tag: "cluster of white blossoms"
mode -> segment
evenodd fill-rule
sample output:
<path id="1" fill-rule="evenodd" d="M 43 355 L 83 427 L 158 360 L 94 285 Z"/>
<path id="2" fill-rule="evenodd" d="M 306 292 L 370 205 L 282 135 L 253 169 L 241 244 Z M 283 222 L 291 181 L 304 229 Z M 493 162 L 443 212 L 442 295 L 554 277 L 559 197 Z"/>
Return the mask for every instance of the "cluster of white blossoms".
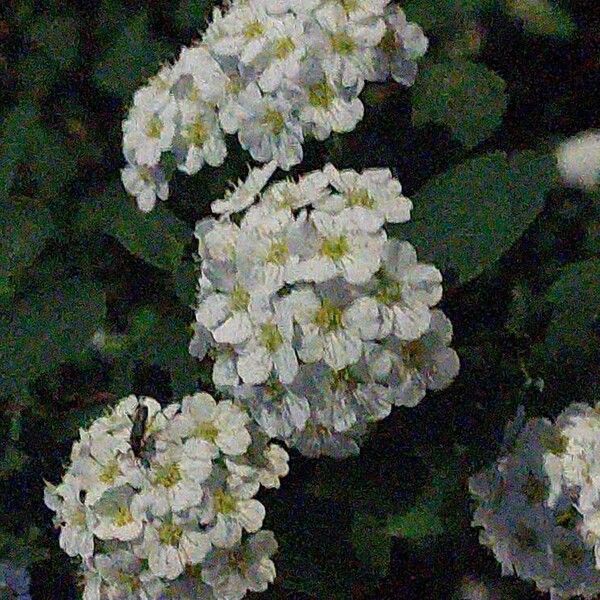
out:
<path id="1" fill-rule="evenodd" d="M 131 396 L 122 400 L 110 413 L 96 420 L 89 429 L 80 431 L 80 440 L 73 445 L 70 464 L 60 485 L 46 485 L 45 504 L 55 512 L 54 523 L 60 530 L 60 546 L 69 556 L 82 558 L 84 600 L 136 598 L 142 600 L 199 598 L 231 600 L 242 599 L 248 591 L 265 591 L 276 575 L 271 557 L 277 548 L 273 533 L 261 529 L 265 513 L 263 505 L 254 498 L 260 487 L 279 488 L 279 478 L 288 473 L 288 456 L 284 449 L 272 443 L 251 423 L 248 415 L 230 401 L 216 402 L 209 394 L 199 393 L 163 409 L 154 399 Z"/>
<path id="2" fill-rule="evenodd" d="M 402 10 L 388 0 L 233 0 L 225 12 L 215 8 L 211 22 L 198 45 L 183 48 L 177 62 L 164 66 L 148 84 L 136 92 L 131 110 L 123 125 L 123 149 L 128 165 L 121 173 L 126 190 L 136 196 L 140 208 L 145 211 L 152 210 L 157 198 L 167 199 L 168 181 L 175 168 L 192 175 L 205 165 L 220 166 L 226 158 L 225 134 L 237 134 L 241 145 L 258 162 L 275 161 L 285 171 L 302 161 L 304 139 L 310 136 L 322 141 L 335 132 L 351 132 L 363 117 L 364 108 L 359 96 L 366 81 L 385 81 L 390 77 L 407 86 L 413 84 L 417 71 L 416 60 L 427 51 L 428 42 L 419 25 L 408 22 Z"/>
<path id="3" fill-rule="evenodd" d="M 595 408 L 582 404 L 572 404 L 553 422 L 538 418 L 528 421 L 502 457 L 492 467 L 470 479 L 470 488 L 478 503 L 472 525 L 483 527 L 479 542 L 491 548 L 502 567 L 503 574 L 511 575 L 515 573 L 522 579 L 533 580 L 541 591 L 549 592 L 554 600 L 575 597 L 594 598 L 600 594 L 600 404 Z"/>
<path id="4" fill-rule="evenodd" d="M 247 407 L 264 432 L 309 456 L 329 455 L 340 458 L 358 452 L 358 443 L 367 423 L 385 418 L 393 406 L 416 406 L 427 391 L 446 388 L 459 371 L 458 355 L 450 347 L 452 324 L 441 311 L 433 308 L 442 298 L 442 276 L 434 266 L 418 262 L 414 248 L 408 242 L 388 238 L 383 224 L 408 222 L 413 203 L 402 195 L 401 186 L 388 169 L 369 169 L 360 174 L 351 170 L 340 171 L 331 165 L 301 177 L 297 182 L 286 180 L 272 184 L 260 194 L 275 166 L 271 163 L 262 169 L 252 171 L 248 179 L 224 199 L 212 203 L 212 210 L 221 217 L 203 219 L 196 227 L 201 265 L 194 337 L 189 352 L 201 360 L 208 354 L 214 359 L 213 378 L 215 385 Z"/>

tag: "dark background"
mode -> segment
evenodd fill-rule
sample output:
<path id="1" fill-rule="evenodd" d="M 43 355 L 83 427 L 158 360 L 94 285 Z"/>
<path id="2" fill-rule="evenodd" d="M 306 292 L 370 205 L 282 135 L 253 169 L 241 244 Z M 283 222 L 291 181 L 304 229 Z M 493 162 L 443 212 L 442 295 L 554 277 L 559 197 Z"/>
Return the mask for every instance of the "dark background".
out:
<path id="1" fill-rule="evenodd" d="M 121 124 L 134 90 L 197 34 L 214 4 L 198 0 L 5 2 L 0 9 L 0 185 L 0 204 L 4 259 L 0 285 L 0 556 L 28 564 L 34 599 L 76 599 L 76 562 L 63 554 L 42 499 L 43 479 L 57 482 L 78 429 L 120 397 L 132 393 L 152 395 L 165 404 L 200 384 L 210 390 L 210 365 L 198 365 L 186 354 L 194 290 L 191 231 L 196 220 L 208 214 L 210 201 L 222 196 L 228 180 L 243 176 L 248 158 L 230 138 L 230 155 L 224 168 L 174 178 L 169 201 L 146 218 L 120 188 Z M 266 526 L 274 531 L 280 543 L 277 582 L 263 598 L 450 599 L 465 575 L 480 575 L 497 585 L 501 569 L 470 527 L 471 502 L 466 487 L 468 477 L 497 457 L 505 425 L 522 403 L 528 416 L 554 416 L 573 401 L 599 401 L 599 298 L 594 282 L 582 283 L 557 307 L 547 296 L 567 265 L 597 259 L 600 242 L 600 196 L 553 187 L 542 209 L 506 253 L 480 275 L 464 283 L 451 267 L 445 269 L 445 295 L 441 306 L 453 322 L 462 369 L 455 383 L 444 393 L 431 394 L 415 409 L 398 409 L 372 431 L 358 459 L 308 461 L 292 451 L 291 470 L 280 491 L 263 494 L 267 510 Z M 563 138 L 598 125 L 600 10 L 596 1 L 563 1 L 557 25 L 543 26 L 514 16 L 502 0 L 418 0 L 407 4 L 409 17 L 425 16 L 431 48 L 422 65 L 423 77 L 434 64 L 466 60 L 487 66 L 506 82 L 507 107 L 496 128 L 475 144 L 464 144 L 444 123 L 412 124 L 419 90 L 407 90 L 393 83 L 366 87 L 366 117 L 353 133 L 307 144 L 305 160 L 293 174 L 322 167 L 328 160 L 340 167 L 392 166 L 410 198 L 434 177 L 471 158 L 491 151 L 550 150 Z M 531 585 L 515 581 L 505 584 L 502 598 L 540 598 Z M 390 517 L 408 514 L 414 526 L 393 537 L 386 533 Z M 99 328 L 108 335 L 102 352 L 88 342 Z"/>

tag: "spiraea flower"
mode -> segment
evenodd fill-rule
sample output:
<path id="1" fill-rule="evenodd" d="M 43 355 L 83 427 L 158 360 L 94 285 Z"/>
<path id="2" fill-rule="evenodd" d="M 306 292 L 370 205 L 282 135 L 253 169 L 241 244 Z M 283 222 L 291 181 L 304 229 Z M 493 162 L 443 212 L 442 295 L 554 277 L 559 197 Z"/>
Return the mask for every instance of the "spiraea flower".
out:
<path id="1" fill-rule="evenodd" d="M 386 81 L 391 77 L 406 86 L 413 85 L 417 70 L 416 62 L 427 50 L 427 39 L 418 25 L 407 22 L 402 10 L 387 0 L 301 0 L 233 0 L 223 9 L 215 9 L 210 23 L 197 44 L 183 48 L 174 64 L 168 64 L 133 96 L 133 104 L 123 126 L 123 151 L 128 164 L 122 171 L 123 182 L 128 192 L 135 196 L 142 211 L 152 210 L 157 198 L 166 199 L 168 195 L 168 180 L 177 169 L 191 175 L 199 171 L 205 165 L 220 166 L 226 158 L 225 134 L 236 134 L 242 147 L 258 162 L 273 162 L 286 171 L 303 161 L 303 143 L 308 135 L 322 141 L 335 132 L 351 132 L 364 116 L 364 107 L 359 97 L 366 81 Z"/>
<path id="2" fill-rule="evenodd" d="M 470 489 L 477 502 L 472 525 L 481 527 L 480 542 L 491 549 L 502 567 L 502 573 L 534 581 L 540 591 L 549 592 L 552 598 L 558 599 L 575 597 L 594 598 L 600 593 L 600 573 L 595 555 L 594 510 L 584 510 L 598 494 L 585 488 L 594 484 L 587 474 L 595 461 L 591 432 L 599 419 L 592 407 L 575 404 L 567 408 L 553 423 L 547 419 L 531 419 L 507 438 L 503 454 L 492 466 L 470 479 Z"/>
<path id="3" fill-rule="evenodd" d="M 188 589 L 190 597 L 224 598 L 221 583 L 214 589 L 210 569 L 203 576 L 205 564 L 211 564 L 215 553 L 212 547 L 234 552 L 249 543 L 248 532 L 260 537 L 265 508 L 254 497 L 261 487 L 278 487 L 280 478 L 287 474 L 287 453 L 255 429 L 244 409 L 230 401 L 217 402 L 207 393 L 199 393 L 164 408 L 152 398 L 128 397 L 82 432 L 71 453 L 71 462 L 60 484 L 46 486 L 45 503 L 55 514 L 54 523 L 60 530 L 59 544 L 69 556 L 82 558 L 83 599 L 126 598 L 148 600 L 185 597 L 182 591 Z M 247 589 L 259 590 L 259 580 L 251 579 L 243 590 L 241 598 Z M 270 579 L 260 580 L 263 590 L 274 577 L 274 566 L 269 562 Z"/>
<path id="4" fill-rule="evenodd" d="M 289 180 L 267 185 L 262 172 L 251 172 L 248 184 L 242 183 L 238 189 L 252 189 L 241 201 L 228 199 L 212 203 L 223 216 L 201 220 L 196 227 L 200 268 L 194 339 L 190 346 L 191 352 L 203 359 L 207 351 L 214 360 L 213 379 L 216 386 L 246 407 L 258 426 L 269 436 L 277 438 L 311 456 L 326 454 L 338 457 L 355 453 L 368 423 L 386 418 L 393 406 L 414 407 L 428 391 L 447 388 L 460 369 L 458 355 L 450 347 L 453 326 L 437 306 L 442 296 L 442 276 L 434 266 L 418 262 L 415 249 L 407 242 L 389 238 L 384 224 L 407 222 L 413 205 L 388 169 L 371 169 L 358 173 L 329 166 L 304 176 L 297 182 Z"/>

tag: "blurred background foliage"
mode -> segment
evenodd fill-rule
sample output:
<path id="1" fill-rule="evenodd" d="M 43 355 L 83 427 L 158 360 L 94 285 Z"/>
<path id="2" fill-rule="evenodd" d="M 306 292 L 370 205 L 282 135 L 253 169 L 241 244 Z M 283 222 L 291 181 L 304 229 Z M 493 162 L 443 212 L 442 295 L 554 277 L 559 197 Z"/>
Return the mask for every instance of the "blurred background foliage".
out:
<path id="1" fill-rule="evenodd" d="M 443 307 L 452 320 L 463 371 L 453 386 L 443 394 L 431 394 L 416 409 L 400 409 L 371 432 L 360 457 L 340 463 L 292 456 L 292 471 L 279 492 L 266 494 L 267 524 L 280 540 L 277 583 L 263 598 L 450 598 L 465 574 L 499 579 L 499 569 L 471 529 L 466 479 L 499 453 L 505 422 L 524 404 L 527 415 L 553 416 L 572 401 L 599 401 L 600 315 L 600 196 L 560 188 L 552 155 L 557 142 L 581 130 L 599 126 L 597 85 L 600 73 L 600 11 L 596 0 L 411 0 L 403 5 L 409 18 L 421 24 L 432 41 L 415 87 L 408 91 L 392 83 L 365 89 L 366 117 L 354 133 L 307 144 L 305 160 L 294 175 L 333 162 L 339 167 L 391 166 L 415 204 L 413 221 L 392 231 L 413 241 L 423 259 L 435 261 L 444 271 L 446 286 Z M 62 554 L 42 500 L 43 478 L 57 482 L 76 432 L 118 398 L 129 393 L 148 394 L 164 402 L 210 384 L 210 365 L 196 363 L 187 353 L 194 296 L 193 226 L 232 180 L 244 175 L 248 158 L 232 139 L 225 167 L 175 179 L 170 199 L 148 216 L 139 212 L 120 186 L 120 125 L 136 87 L 199 34 L 215 3 L 210 0 L 5 0 L 0 8 L 0 480 L 0 556 L 27 565 L 32 572 L 34 598 L 76 599 L 76 565 Z M 507 586 L 506 598 L 536 598 L 530 585 Z"/>

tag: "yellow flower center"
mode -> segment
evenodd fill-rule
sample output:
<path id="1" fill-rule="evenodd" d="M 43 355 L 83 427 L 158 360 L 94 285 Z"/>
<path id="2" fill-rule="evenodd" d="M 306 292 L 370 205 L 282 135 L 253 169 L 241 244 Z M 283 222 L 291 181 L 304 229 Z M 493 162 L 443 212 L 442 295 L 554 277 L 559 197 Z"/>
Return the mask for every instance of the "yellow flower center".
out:
<path id="1" fill-rule="evenodd" d="M 348 13 L 357 10 L 360 4 L 360 0 L 337 0 Z"/>
<path id="2" fill-rule="evenodd" d="M 550 432 L 544 432 L 540 438 L 540 443 L 545 450 L 553 454 L 560 456 L 566 451 L 568 444 L 568 438 L 558 431 L 553 430 Z"/>
<path id="3" fill-rule="evenodd" d="M 414 340 L 403 345 L 402 352 L 402 357 L 407 367 L 419 370 L 425 365 L 427 354 L 427 349 L 421 340 Z"/>
<path id="4" fill-rule="evenodd" d="M 287 262 L 289 255 L 289 249 L 288 244 L 284 241 L 273 241 L 267 254 L 265 258 L 266 262 L 278 265 L 280 266 L 285 264 Z"/>
<path id="5" fill-rule="evenodd" d="M 343 56 L 347 56 L 355 52 L 356 48 L 357 48 L 356 43 L 353 38 L 344 32 L 339 32 L 331 35 L 331 44 L 334 51 L 336 53 Z"/>
<path id="6" fill-rule="evenodd" d="M 208 138 L 208 130 L 205 124 L 199 116 L 186 130 L 184 134 L 189 143 L 195 146 L 199 147 L 203 146 L 206 142 Z"/>
<path id="7" fill-rule="evenodd" d="M 222 514 L 226 515 L 235 512 L 237 507 L 237 503 L 235 499 L 229 494 L 222 490 L 217 490 L 214 495 L 214 507 L 216 512 Z"/>
<path id="8" fill-rule="evenodd" d="M 378 302 L 385 305 L 390 306 L 399 302 L 403 299 L 403 287 L 401 283 L 391 280 L 380 282 L 380 285 L 375 296 Z"/>
<path id="9" fill-rule="evenodd" d="M 263 118 L 263 122 L 265 126 L 268 126 L 275 135 L 279 135 L 284 130 L 285 126 L 285 120 L 283 114 L 275 109 L 271 108 L 267 109 Z"/>
<path id="10" fill-rule="evenodd" d="M 281 60 L 287 57 L 295 50 L 296 46 L 292 38 L 288 36 L 288 37 L 281 38 L 276 41 L 274 47 L 274 54 L 276 58 Z"/>
<path id="11" fill-rule="evenodd" d="M 140 584 L 139 579 L 135 576 L 131 574 L 123 572 L 119 572 L 116 578 L 120 585 L 128 591 L 132 592 L 136 591 L 140 589 Z"/>
<path id="12" fill-rule="evenodd" d="M 283 339 L 276 325 L 271 323 L 262 324 L 260 335 L 261 341 L 268 351 L 272 353 L 276 352 L 280 348 L 283 343 Z"/>
<path id="13" fill-rule="evenodd" d="M 330 300 L 325 299 L 320 307 L 317 311 L 314 318 L 314 323 L 321 329 L 327 332 L 330 332 L 341 328 L 343 324 L 342 320 L 343 312 L 341 309 L 332 304 Z"/>
<path id="14" fill-rule="evenodd" d="M 559 542 L 554 548 L 554 552 L 562 561 L 568 565 L 577 566 L 581 564 L 585 557 L 585 553 L 582 548 L 568 542 Z"/>
<path id="15" fill-rule="evenodd" d="M 67 521 L 74 526 L 79 528 L 86 527 L 87 523 L 85 511 L 83 510 L 74 510 Z"/>
<path id="16" fill-rule="evenodd" d="M 382 51 L 388 54 L 393 54 L 398 48 L 398 44 L 396 38 L 395 32 L 390 28 L 388 28 L 385 33 L 379 45 Z"/>
<path id="17" fill-rule="evenodd" d="M 179 526 L 172 523 L 163 523 L 160 527 L 158 531 L 160 541 L 163 545 L 176 546 L 178 545 L 180 540 L 183 533 L 183 529 Z"/>
<path id="18" fill-rule="evenodd" d="M 257 20 L 249 23 L 244 27 L 243 32 L 244 37 L 249 40 L 251 39 L 255 39 L 261 36 L 265 33 L 264 25 Z"/>
<path id="19" fill-rule="evenodd" d="M 153 138 L 159 138 L 162 132 L 163 126 L 162 122 L 159 117 L 155 115 L 148 121 L 146 129 L 146 133 L 148 137 Z"/>
<path id="20" fill-rule="evenodd" d="M 368 190 L 361 189 L 357 189 L 350 192 L 347 196 L 347 202 L 350 207 L 359 206 L 367 208 L 373 208 L 375 203 Z"/>
<path id="21" fill-rule="evenodd" d="M 569 508 L 556 515 L 555 521 L 556 525 L 568 529 L 574 529 L 576 526 L 579 518 L 579 514 L 574 506 L 570 506 Z"/>
<path id="22" fill-rule="evenodd" d="M 335 89 L 325 80 L 322 81 L 309 87 L 309 101 L 310 105 L 316 108 L 329 109 L 336 97 Z"/>
<path id="23" fill-rule="evenodd" d="M 527 478 L 526 482 L 522 487 L 522 492 L 529 501 L 534 504 L 539 504 L 546 500 L 547 496 L 546 486 L 545 486 L 543 481 L 538 478 L 534 475 L 530 473 Z"/>
<path id="24" fill-rule="evenodd" d="M 170 488 L 176 485 L 182 478 L 180 469 L 178 463 L 174 463 L 162 466 L 158 469 L 154 480 L 155 484 L 160 485 L 166 488 Z"/>
<path id="25" fill-rule="evenodd" d="M 133 522 L 134 520 L 129 508 L 125 507 L 126 506 L 122 506 L 117 509 L 113 522 L 116 527 L 123 527 Z"/>
<path id="26" fill-rule="evenodd" d="M 250 295 L 246 289 L 243 286 L 236 284 L 233 289 L 231 294 L 230 303 L 231 310 L 235 312 L 239 312 L 247 310 L 250 302 Z"/>
<path id="27" fill-rule="evenodd" d="M 345 236 L 341 235 L 325 239 L 322 244 L 321 249 L 321 254 L 335 261 L 338 261 L 348 254 L 350 247 L 348 240 Z"/>
<path id="28" fill-rule="evenodd" d="M 209 442 L 214 443 L 219 434 L 219 430 L 215 427 L 213 423 L 208 421 L 206 421 L 197 425 L 193 431 L 192 434 L 193 437 L 199 438 Z"/>
<path id="29" fill-rule="evenodd" d="M 100 482 L 110 485 L 113 484 L 120 472 L 120 470 L 117 461 L 112 461 L 105 465 L 100 474 L 99 477 Z"/>

